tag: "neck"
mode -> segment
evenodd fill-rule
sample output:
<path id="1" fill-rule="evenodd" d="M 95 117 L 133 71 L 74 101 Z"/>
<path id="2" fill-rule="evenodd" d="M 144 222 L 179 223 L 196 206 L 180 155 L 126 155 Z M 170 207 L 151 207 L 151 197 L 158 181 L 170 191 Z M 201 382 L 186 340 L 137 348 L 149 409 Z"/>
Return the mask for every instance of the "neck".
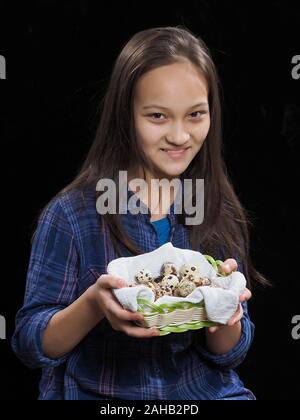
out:
<path id="1" fill-rule="evenodd" d="M 132 188 L 134 192 L 149 208 L 153 218 L 157 219 L 165 216 L 168 212 L 169 207 L 174 203 L 176 191 L 172 188 L 170 189 L 168 183 L 167 183 L 166 187 L 162 186 L 158 186 L 158 182 L 164 179 L 168 179 L 170 183 L 174 179 L 179 179 L 179 177 L 169 177 L 165 176 L 157 177 L 156 178 L 142 168 L 142 169 L 134 171 L 134 170 L 128 171 L 128 183 L 132 180 L 138 178 L 145 180 L 148 188 L 144 191 Z M 153 182 L 158 179 L 158 181 Z"/>

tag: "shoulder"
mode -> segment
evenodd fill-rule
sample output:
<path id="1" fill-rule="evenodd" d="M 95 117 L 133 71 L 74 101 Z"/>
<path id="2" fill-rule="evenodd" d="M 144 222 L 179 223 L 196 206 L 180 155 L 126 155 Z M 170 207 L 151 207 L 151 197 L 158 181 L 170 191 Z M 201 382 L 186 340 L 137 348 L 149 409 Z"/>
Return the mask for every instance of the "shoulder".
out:
<path id="1" fill-rule="evenodd" d="M 96 216 L 96 192 L 90 187 L 84 187 L 86 188 L 74 189 L 57 194 L 45 207 L 41 213 L 40 217 L 40 221 L 46 221 L 52 224 L 58 223 L 61 225 L 69 225 L 73 226 L 78 223 L 78 220 L 92 218 Z"/>
<path id="2" fill-rule="evenodd" d="M 90 187 L 86 187 L 79 189 L 74 189 L 63 193 L 59 195 L 57 199 L 58 203 L 67 214 L 71 213 L 79 215 L 83 212 L 96 212 L 96 191 Z"/>

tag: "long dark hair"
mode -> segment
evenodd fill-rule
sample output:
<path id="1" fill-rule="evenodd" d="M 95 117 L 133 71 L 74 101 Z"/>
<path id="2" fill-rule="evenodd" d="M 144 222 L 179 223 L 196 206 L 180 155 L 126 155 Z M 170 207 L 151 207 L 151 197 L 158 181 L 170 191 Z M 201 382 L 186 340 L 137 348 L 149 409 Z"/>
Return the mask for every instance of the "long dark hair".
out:
<path id="1" fill-rule="evenodd" d="M 145 156 L 136 138 L 133 115 L 133 101 L 137 82 L 141 76 L 152 69 L 165 65 L 172 64 L 182 60 L 187 60 L 197 67 L 206 80 L 209 94 L 209 103 L 211 123 L 208 135 L 201 149 L 185 172 L 185 177 L 193 180 L 194 190 L 197 179 L 205 179 L 205 217 L 202 224 L 186 226 L 192 248 L 196 250 L 203 249 L 208 254 L 215 255 L 222 248 L 227 250 L 227 256 L 238 256 L 250 286 L 251 280 L 266 283 L 266 279 L 254 269 L 249 253 L 249 218 L 236 195 L 226 169 L 223 157 L 221 111 L 218 75 L 210 53 L 204 42 L 182 26 L 147 29 L 136 34 L 126 43 L 116 60 L 107 90 L 101 105 L 101 117 L 94 141 L 79 173 L 74 180 L 54 197 L 71 190 L 91 186 L 95 188 L 98 181 L 103 178 L 112 179 L 118 186 L 119 171 L 128 169 L 130 162 L 136 163 L 140 167 L 145 168 L 155 175 L 155 169 Z M 108 227 L 114 247 L 118 255 L 122 256 L 124 248 L 134 255 L 138 255 L 146 251 L 140 249 L 130 239 L 123 228 L 118 214 L 104 214 L 103 219 Z M 180 222 L 184 224 L 185 215 L 181 214 Z"/>

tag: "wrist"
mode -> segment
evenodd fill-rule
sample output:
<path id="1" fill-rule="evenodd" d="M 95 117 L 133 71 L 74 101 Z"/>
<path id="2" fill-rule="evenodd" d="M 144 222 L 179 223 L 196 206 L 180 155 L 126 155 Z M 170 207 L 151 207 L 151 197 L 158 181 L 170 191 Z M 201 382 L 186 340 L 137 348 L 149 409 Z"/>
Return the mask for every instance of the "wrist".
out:
<path id="1" fill-rule="evenodd" d="M 85 294 L 88 305 L 94 314 L 95 318 L 99 318 L 99 322 L 103 317 L 104 319 L 104 314 L 100 306 L 99 301 L 99 296 L 98 289 L 96 283 L 95 283 L 86 290 Z"/>
<path id="2" fill-rule="evenodd" d="M 217 328 L 219 329 L 213 333 L 209 331 L 209 329 L 206 330 L 206 344 L 209 351 L 214 354 L 219 355 L 225 354 L 232 350 L 239 342 L 241 337 L 242 327 L 241 321 L 239 321 L 233 325 L 223 325 Z"/>

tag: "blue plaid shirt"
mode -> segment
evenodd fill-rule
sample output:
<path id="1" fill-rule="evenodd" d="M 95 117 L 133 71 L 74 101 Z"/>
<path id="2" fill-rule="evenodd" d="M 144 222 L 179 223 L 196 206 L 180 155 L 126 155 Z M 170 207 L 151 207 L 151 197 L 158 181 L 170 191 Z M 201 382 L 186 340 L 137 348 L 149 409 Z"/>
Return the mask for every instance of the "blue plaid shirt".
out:
<path id="1" fill-rule="evenodd" d="M 138 339 L 114 330 L 106 319 L 102 320 L 82 341 L 72 352 L 58 359 L 47 358 L 42 349 L 42 338 L 44 330 L 52 316 L 72 303 L 106 271 L 108 263 L 117 256 L 114 251 L 107 226 L 97 212 L 95 191 L 87 188 L 83 191 L 74 191 L 65 193 L 51 202 L 41 214 L 32 247 L 28 270 L 24 304 L 16 316 L 16 328 L 12 341 L 13 349 L 20 359 L 30 368 L 42 368 L 39 399 L 46 400 L 108 399 L 149 400 L 200 400 L 223 399 L 254 399 L 253 394 L 245 388 L 234 370 L 244 359 L 253 339 L 254 327 L 249 319 L 246 304 L 244 304 L 245 315 L 242 320 L 242 335 L 240 341 L 232 351 L 222 355 L 214 355 L 205 348 L 204 330 L 175 333 L 160 337 Z M 150 219 L 150 215 L 141 213 L 134 215 L 128 212 L 121 217 L 123 225 L 130 237 L 145 252 L 153 251 L 160 246 L 158 234 Z M 175 247 L 191 249 L 186 228 L 178 222 L 173 203 L 168 214 L 170 225 L 170 240 Z M 129 196 L 134 192 L 128 191 Z"/>

